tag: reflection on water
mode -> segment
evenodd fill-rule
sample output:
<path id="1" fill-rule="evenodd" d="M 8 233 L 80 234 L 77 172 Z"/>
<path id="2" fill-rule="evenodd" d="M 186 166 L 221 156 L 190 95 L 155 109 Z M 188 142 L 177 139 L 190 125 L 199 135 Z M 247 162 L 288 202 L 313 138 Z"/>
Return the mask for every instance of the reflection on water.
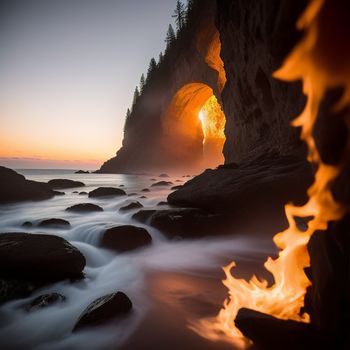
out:
<path id="1" fill-rule="evenodd" d="M 155 208 L 158 202 L 166 200 L 170 188 L 150 187 L 153 182 L 152 178 L 162 179 L 154 176 L 138 175 L 73 174 L 72 171 L 51 171 L 26 170 L 21 172 L 28 179 L 45 182 L 54 178 L 67 178 L 84 182 L 86 187 L 65 190 L 65 195 L 44 201 L 5 205 L 0 205 L 0 232 L 15 232 L 22 231 L 35 233 L 40 232 L 62 236 L 69 241 L 83 253 L 87 262 L 84 272 L 87 279 L 76 283 L 60 282 L 35 291 L 31 297 L 6 303 L 0 309 L 0 344 L 5 345 L 4 349 L 33 349 L 38 350 L 81 349 L 89 350 L 114 348 L 125 340 L 135 329 L 146 314 L 150 304 L 144 292 L 147 272 L 156 270 L 187 272 L 194 269 L 219 269 L 224 260 L 230 261 L 233 256 L 242 258 L 266 253 L 266 248 L 261 244 L 254 243 L 245 238 L 220 238 L 218 231 L 218 238 L 193 241 L 169 241 L 158 231 L 148 226 L 133 221 L 131 217 L 135 211 L 120 213 L 118 209 L 134 200 L 138 200 L 147 208 Z M 118 290 L 125 292 L 133 302 L 133 313 L 126 319 L 115 324 L 72 334 L 71 330 L 81 312 L 96 298 Z M 147 228 L 153 238 L 153 246 L 130 253 L 118 254 L 99 247 L 100 238 L 106 227 L 120 224 L 134 224 Z M 67 296 L 67 301 L 29 314 L 21 306 L 38 295 L 49 292 L 57 292 Z M 123 188 L 128 194 L 135 193 L 131 196 L 124 196 L 111 199 L 91 199 L 74 191 L 90 191 L 100 186 L 108 186 L 117 187 L 124 184 Z M 38 222 L 52 217 L 66 219 L 72 224 L 70 229 L 39 229 L 34 226 L 24 230 L 21 226 L 24 221 Z M 90 202 L 101 206 L 105 211 L 91 214 L 77 214 L 65 211 L 66 207 L 83 202 Z M 146 193 L 147 198 L 138 198 L 145 194 L 140 190 L 147 187 L 152 191 Z M 182 177 L 166 179 L 177 185 L 176 181 Z"/>

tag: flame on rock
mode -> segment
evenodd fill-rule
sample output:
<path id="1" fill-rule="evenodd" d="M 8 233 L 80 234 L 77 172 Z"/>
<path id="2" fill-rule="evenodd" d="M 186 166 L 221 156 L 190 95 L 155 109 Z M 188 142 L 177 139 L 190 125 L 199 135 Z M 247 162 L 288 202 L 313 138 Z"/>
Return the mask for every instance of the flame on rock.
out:
<path id="1" fill-rule="evenodd" d="M 336 75 L 320 63 L 318 47 L 322 38 L 319 38 L 319 16 L 325 1 L 321 0 L 311 0 L 309 5 L 297 24 L 298 28 L 306 31 L 304 39 L 298 44 L 287 58 L 283 65 L 274 75 L 277 78 L 288 81 L 303 80 L 303 90 L 307 97 L 307 103 L 302 114 L 293 121 L 292 125 L 302 127 L 301 137 L 307 144 L 309 151 L 308 160 L 318 166 L 314 183 L 308 190 L 309 201 L 303 206 L 297 207 L 289 204 L 284 207 L 289 224 L 289 228 L 274 237 L 274 242 L 280 250 L 277 259 L 268 258 L 264 266 L 274 276 L 274 283 L 269 287 L 267 280 L 261 280 L 255 276 L 250 280 L 238 279 L 233 276 L 231 271 L 235 266 L 234 262 L 224 268 L 226 278 L 223 282 L 229 291 L 229 296 L 225 301 L 223 307 L 216 318 L 201 320 L 199 324 L 189 326 L 201 335 L 212 340 L 225 339 L 243 346 L 247 341 L 235 326 L 235 319 L 238 312 L 243 307 L 269 314 L 281 319 L 288 319 L 305 322 L 309 322 L 309 315 L 301 312 L 307 287 L 311 284 L 303 270 L 310 265 L 310 258 L 306 246 L 315 230 L 326 230 L 329 221 L 338 220 L 344 215 L 345 209 L 333 199 L 330 187 L 342 169 L 342 165 L 327 165 L 323 163 L 316 146 L 312 133 L 317 116 L 320 104 L 328 88 L 341 85 L 345 87 L 345 92 L 341 101 L 336 108 L 341 108 L 350 101 L 349 75 L 343 74 Z M 300 231 L 295 222 L 294 217 L 312 217 L 306 231 Z"/>

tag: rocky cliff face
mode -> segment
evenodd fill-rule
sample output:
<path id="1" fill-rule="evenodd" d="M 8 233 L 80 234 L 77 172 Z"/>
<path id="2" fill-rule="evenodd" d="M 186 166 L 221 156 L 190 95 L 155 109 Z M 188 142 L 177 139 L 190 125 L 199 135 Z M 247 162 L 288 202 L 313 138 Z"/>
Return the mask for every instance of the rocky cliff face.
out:
<path id="1" fill-rule="evenodd" d="M 177 152 L 182 146 L 183 150 L 179 155 L 168 146 L 172 139 L 171 130 L 164 130 L 164 121 L 173 98 L 180 89 L 192 83 L 201 83 L 208 87 L 221 105 L 226 117 L 225 137 L 226 141 L 223 152 L 226 163 L 237 162 L 272 151 L 282 155 L 302 153 L 302 147 L 298 139 L 298 131 L 292 128 L 288 123 L 302 110 L 305 100 L 299 84 L 288 84 L 272 78 L 273 73 L 281 64 L 285 56 L 298 39 L 299 35 L 295 28 L 296 19 L 306 4 L 306 0 L 291 1 L 287 0 L 258 1 L 254 0 L 223 0 L 211 1 L 207 0 L 199 2 L 195 20 L 177 39 L 173 50 L 165 55 L 165 61 L 158 69 L 158 75 L 151 87 L 143 93 L 135 107 L 129 127 L 125 131 L 123 146 L 114 158 L 106 162 L 101 168 L 101 172 L 130 172 L 157 169 L 168 170 L 180 168 L 184 171 L 191 171 L 202 151 L 203 136 L 200 129 L 197 137 L 176 143 Z M 219 69 L 222 58 L 225 71 Z M 190 119 L 186 114 L 182 120 Z"/>

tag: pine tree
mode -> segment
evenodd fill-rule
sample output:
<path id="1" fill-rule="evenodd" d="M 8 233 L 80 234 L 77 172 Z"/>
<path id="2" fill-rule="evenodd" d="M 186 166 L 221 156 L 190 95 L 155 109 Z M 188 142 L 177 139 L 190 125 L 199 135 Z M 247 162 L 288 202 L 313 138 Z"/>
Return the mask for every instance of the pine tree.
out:
<path id="1" fill-rule="evenodd" d="M 159 57 L 158 65 L 159 67 L 162 63 L 164 59 L 164 56 L 162 52 L 160 52 Z"/>
<path id="2" fill-rule="evenodd" d="M 128 107 L 125 119 L 124 128 L 124 133 L 128 127 L 130 120 L 131 112 L 129 108 Z"/>
<path id="3" fill-rule="evenodd" d="M 185 24 L 186 18 L 187 13 L 186 12 L 184 4 L 179 0 L 177 0 L 176 7 L 173 15 L 171 16 L 175 19 L 176 27 L 177 25 L 177 30 L 178 32 L 181 31 Z"/>
<path id="4" fill-rule="evenodd" d="M 139 90 L 137 86 L 136 87 L 134 93 L 132 105 L 132 110 L 133 110 L 140 96 Z"/>
<path id="5" fill-rule="evenodd" d="M 165 43 L 166 41 L 166 50 L 167 50 L 171 47 L 173 43 L 176 39 L 176 36 L 173 28 L 171 24 L 169 24 L 168 30 L 166 36 Z"/>
<path id="6" fill-rule="evenodd" d="M 189 22 L 190 17 L 191 19 L 192 12 L 194 8 L 194 6 L 195 0 L 188 0 L 186 11 L 186 21 Z"/>
<path id="7" fill-rule="evenodd" d="M 142 74 L 140 80 L 140 94 L 143 94 L 145 86 L 145 78 L 144 74 Z"/>
<path id="8" fill-rule="evenodd" d="M 153 57 L 150 61 L 150 62 L 147 74 L 146 83 L 147 85 L 149 82 L 152 78 L 157 68 L 157 64 L 154 58 Z"/>

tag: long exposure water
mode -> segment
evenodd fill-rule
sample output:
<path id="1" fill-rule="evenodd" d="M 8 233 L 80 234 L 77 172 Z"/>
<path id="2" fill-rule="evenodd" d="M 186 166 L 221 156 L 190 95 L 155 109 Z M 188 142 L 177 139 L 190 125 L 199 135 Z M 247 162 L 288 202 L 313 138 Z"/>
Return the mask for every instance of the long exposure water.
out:
<path id="1" fill-rule="evenodd" d="M 119 212 L 119 208 L 136 200 L 142 203 L 145 208 L 168 208 L 168 206 L 157 207 L 157 203 L 165 200 L 170 191 L 170 187 L 150 187 L 155 181 L 166 180 L 178 185 L 189 179 L 180 176 L 165 179 L 155 175 L 127 175 L 75 174 L 71 171 L 55 170 L 18 170 L 28 179 L 45 182 L 55 178 L 65 178 L 85 182 L 85 187 L 63 190 L 66 195 L 54 197 L 50 200 L 0 205 L 0 232 L 14 232 L 45 233 L 63 237 L 80 250 L 86 258 L 85 279 L 74 283 L 64 281 L 38 289 L 30 297 L 5 303 L 0 308 L 0 339 L 1 349 L 65 350 L 70 349 L 115 349 L 131 335 L 146 315 L 151 303 L 144 292 L 147 281 L 146 275 L 151 271 L 174 272 L 187 272 L 221 268 L 223 261 L 229 262 L 232 258 L 239 259 L 253 259 L 257 256 L 266 255 L 270 248 L 258 239 L 239 236 L 221 236 L 219 231 L 216 237 L 194 240 L 169 240 L 156 229 L 133 220 L 132 215 L 137 211 Z M 123 320 L 101 327 L 75 333 L 71 331 L 81 312 L 96 298 L 119 290 L 125 292 L 133 302 L 133 313 Z M 149 247 L 126 253 L 115 253 L 100 246 L 101 236 L 106 228 L 122 224 L 130 224 L 147 228 L 153 239 L 153 244 Z M 39 295 L 50 292 L 58 292 L 67 297 L 66 301 L 32 312 L 27 312 L 23 306 Z M 74 191 L 90 191 L 101 186 L 119 187 L 121 184 L 128 195 L 113 198 L 91 199 Z M 71 205 L 88 202 L 102 206 L 105 211 L 91 214 L 76 214 L 64 210 Z M 34 224 L 49 218 L 60 218 L 68 220 L 71 224 L 70 229 L 38 229 Z M 26 221 L 34 223 L 33 227 L 24 229 L 21 224 Z M 149 188 L 151 192 L 141 192 L 145 188 Z"/>

